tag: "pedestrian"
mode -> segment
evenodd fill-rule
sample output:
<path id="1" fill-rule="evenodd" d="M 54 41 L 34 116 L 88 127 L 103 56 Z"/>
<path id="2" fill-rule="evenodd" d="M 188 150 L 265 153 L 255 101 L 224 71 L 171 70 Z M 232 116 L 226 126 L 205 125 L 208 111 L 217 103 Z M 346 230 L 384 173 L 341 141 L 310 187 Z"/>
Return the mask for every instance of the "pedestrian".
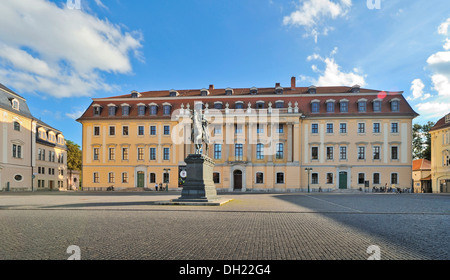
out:
<path id="1" fill-rule="evenodd" d="M 159 186 L 160 191 L 162 191 L 162 183 L 160 183 Z"/>
<path id="2" fill-rule="evenodd" d="M 385 187 L 385 192 L 387 192 L 388 186 L 388 184 L 386 182 L 384 189 Z"/>
<path id="3" fill-rule="evenodd" d="M 158 185 L 159 184 L 155 183 L 155 188 L 157 192 L 158 190 Z"/>

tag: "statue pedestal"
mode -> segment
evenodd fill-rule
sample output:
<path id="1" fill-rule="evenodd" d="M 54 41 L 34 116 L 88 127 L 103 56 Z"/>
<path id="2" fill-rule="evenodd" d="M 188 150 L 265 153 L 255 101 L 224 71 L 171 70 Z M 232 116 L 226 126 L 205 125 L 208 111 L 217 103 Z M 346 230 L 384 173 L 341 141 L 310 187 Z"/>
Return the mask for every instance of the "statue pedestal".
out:
<path id="1" fill-rule="evenodd" d="M 181 197 L 180 197 L 171 201 L 176 202 L 210 202 L 218 199 L 216 189 L 213 180 L 213 169 L 215 164 L 213 160 L 205 155 L 197 154 L 191 154 L 185 159 L 186 165 L 187 177 L 181 193 Z"/>

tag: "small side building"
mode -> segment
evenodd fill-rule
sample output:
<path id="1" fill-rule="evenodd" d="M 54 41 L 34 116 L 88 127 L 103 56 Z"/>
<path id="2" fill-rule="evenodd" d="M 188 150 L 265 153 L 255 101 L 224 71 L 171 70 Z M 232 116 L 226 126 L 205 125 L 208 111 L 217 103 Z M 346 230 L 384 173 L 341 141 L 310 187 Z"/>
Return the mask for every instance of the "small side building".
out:
<path id="1" fill-rule="evenodd" d="M 431 181 L 431 163 L 429 160 L 425 159 L 418 159 L 413 161 L 413 170 L 412 175 L 413 181 L 414 193 L 430 193 L 432 192 Z"/>

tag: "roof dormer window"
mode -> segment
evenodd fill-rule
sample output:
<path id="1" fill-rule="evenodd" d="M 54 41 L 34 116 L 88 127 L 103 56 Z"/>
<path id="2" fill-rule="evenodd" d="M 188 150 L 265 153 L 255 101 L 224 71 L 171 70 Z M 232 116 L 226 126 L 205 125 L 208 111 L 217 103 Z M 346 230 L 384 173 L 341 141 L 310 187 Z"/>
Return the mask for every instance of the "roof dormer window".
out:
<path id="1" fill-rule="evenodd" d="M 141 94 L 140 93 L 136 91 L 132 91 L 131 94 L 131 98 L 137 98 L 141 96 Z"/>
<path id="2" fill-rule="evenodd" d="M 446 125 L 448 123 L 450 123 L 450 114 L 447 114 L 445 117 L 445 121 Z"/>
<path id="3" fill-rule="evenodd" d="M 396 98 L 395 98 L 390 101 L 391 105 L 391 111 L 394 112 L 399 112 L 400 99 Z"/>
<path id="4" fill-rule="evenodd" d="M 108 115 L 111 116 L 115 116 L 116 114 L 116 109 L 117 109 L 116 105 L 112 104 L 109 104 L 108 107 Z"/>
<path id="5" fill-rule="evenodd" d="M 93 115 L 96 116 L 100 116 L 102 108 L 100 105 L 96 104 L 94 104 L 93 107 Z"/>
<path id="6" fill-rule="evenodd" d="M 242 101 L 236 101 L 235 104 L 235 109 L 243 109 L 244 107 L 244 102 Z"/>
<path id="7" fill-rule="evenodd" d="M 14 99 L 11 100 L 11 105 L 13 109 L 18 110 L 20 109 L 19 105 L 19 101 L 18 100 L 14 98 Z"/>
<path id="8" fill-rule="evenodd" d="M 282 100 L 277 100 L 275 103 L 275 108 L 279 108 L 278 109 L 280 108 L 284 108 L 284 101 Z"/>
<path id="9" fill-rule="evenodd" d="M 312 100 L 311 103 L 311 109 L 312 113 L 319 113 L 320 111 L 320 101 L 318 100 Z"/>
<path id="10" fill-rule="evenodd" d="M 179 95 L 179 94 L 176 90 L 172 89 L 169 93 L 170 97 L 175 97 Z"/>
<path id="11" fill-rule="evenodd" d="M 220 109 L 218 110 L 223 109 L 223 103 L 221 101 L 218 101 L 214 102 L 214 108 L 216 109 Z"/>
<path id="12" fill-rule="evenodd" d="M 258 89 L 256 87 L 252 87 L 250 90 L 250 94 L 253 95 L 259 94 L 258 93 Z"/>
<path id="13" fill-rule="evenodd" d="M 256 107 L 254 108 L 259 109 L 264 109 L 264 101 L 257 101 L 256 103 Z"/>
<path id="14" fill-rule="evenodd" d="M 163 106 L 163 114 L 166 115 L 170 115 L 171 113 L 172 105 L 169 103 L 164 103 Z"/>
<path id="15" fill-rule="evenodd" d="M 233 95 L 233 89 L 229 88 L 228 87 L 225 91 L 225 95 Z"/>
<path id="16" fill-rule="evenodd" d="M 208 90 L 204 88 L 201 90 L 201 96 L 205 96 L 209 95 L 209 90 Z"/>
<path id="17" fill-rule="evenodd" d="M 316 94 L 317 90 L 316 91 L 316 86 L 312 85 L 308 88 L 308 93 L 311 94 Z"/>
<path id="18" fill-rule="evenodd" d="M 129 104 L 125 104 L 125 103 L 121 105 L 122 109 L 122 116 L 128 116 L 130 111 L 130 106 Z"/>
<path id="19" fill-rule="evenodd" d="M 279 86 L 278 87 L 277 86 L 275 90 L 276 94 L 283 94 L 283 88 Z"/>
<path id="20" fill-rule="evenodd" d="M 145 114 L 145 108 L 146 108 L 145 104 L 141 103 L 139 103 L 138 105 L 137 103 L 138 109 L 138 115 L 140 116 L 144 116 Z"/>
<path id="21" fill-rule="evenodd" d="M 352 85 L 351 92 L 354 93 L 359 93 L 360 91 L 360 86 L 358 85 L 354 85 L 353 87 Z"/>
<path id="22" fill-rule="evenodd" d="M 358 112 L 366 112 L 367 103 L 367 99 L 359 99 L 357 103 L 358 105 Z"/>
<path id="23" fill-rule="evenodd" d="M 150 111 L 150 115 L 157 115 L 158 107 L 159 106 L 155 103 L 150 103 L 149 105 Z"/>

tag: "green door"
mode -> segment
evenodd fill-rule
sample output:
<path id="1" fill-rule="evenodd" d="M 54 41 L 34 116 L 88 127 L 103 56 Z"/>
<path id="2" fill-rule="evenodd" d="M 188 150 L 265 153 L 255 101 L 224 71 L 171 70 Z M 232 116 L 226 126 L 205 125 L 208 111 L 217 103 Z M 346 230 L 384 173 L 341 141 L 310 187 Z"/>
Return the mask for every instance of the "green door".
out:
<path id="1" fill-rule="evenodd" d="M 339 175 L 339 189 L 347 189 L 347 172 L 340 172 Z"/>
<path id="2" fill-rule="evenodd" d="M 144 172 L 137 172 L 137 187 L 140 188 L 144 188 L 145 181 L 144 181 L 145 179 Z"/>

